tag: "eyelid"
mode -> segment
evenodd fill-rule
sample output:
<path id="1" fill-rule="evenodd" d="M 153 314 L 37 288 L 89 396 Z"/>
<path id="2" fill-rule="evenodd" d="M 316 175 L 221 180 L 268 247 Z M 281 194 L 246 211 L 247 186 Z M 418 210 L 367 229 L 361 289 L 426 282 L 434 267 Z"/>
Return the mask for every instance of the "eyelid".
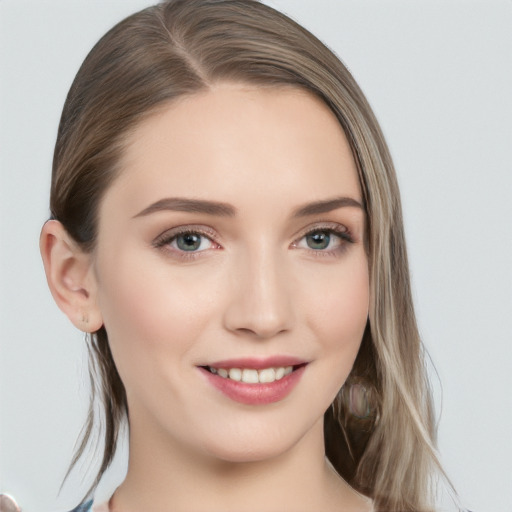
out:
<path id="1" fill-rule="evenodd" d="M 331 232 L 340 236 L 346 235 L 345 239 L 350 238 L 351 241 L 355 241 L 350 230 L 348 227 L 342 224 L 334 222 L 327 221 L 325 222 L 319 222 L 309 226 L 301 230 L 295 237 L 293 243 L 297 242 L 305 236 L 312 233 L 320 231 L 327 231 Z"/>
<path id="2" fill-rule="evenodd" d="M 168 229 L 159 235 L 153 240 L 152 245 L 157 248 L 165 246 L 178 236 L 186 234 L 197 234 L 205 237 L 217 245 L 219 245 L 215 231 L 207 226 L 201 225 L 184 225 Z"/>
<path id="3" fill-rule="evenodd" d="M 315 257 L 338 257 L 342 255 L 355 240 L 351 233 L 350 229 L 346 226 L 342 224 L 331 222 L 320 222 L 308 227 L 297 237 L 290 247 L 294 249 L 305 251 L 305 253 Z M 307 247 L 303 247 L 299 245 L 306 236 L 318 232 L 327 232 L 336 236 L 339 240 L 338 245 L 332 248 L 320 249 L 315 249 Z"/>
<path id="4" fill-rule="evenodd" d="M 171 228 L 158 235 L 152 242 L 152 246 L 156 248 L 168 248 L 169 252 L 172 252 L 181 257 L 192 258 L 197 256 L 206 250 L 186 252 L 171 248 L 170 245 L 173 240 L 180 235 L 187 234 L 197 234 L 207 238 L 214 244 L 218 246 L 217 248 L 223 248 L 218 241 L 218 236 L 215 230 L 208 226 L 202 225 L 183 225 Z M 290 247 L 299 249 L 298 244 L 303 238 L 312 233 L 320 231 L 326 231 L 332 233 L 340 238 L 343 242 L 340 247 L 328 250 L 319 250 L 309 249 L 314 252 L 326 255 L 340 251 L 346 243 L 353 243 L 355 240 L 349 228 L 342 224 L 330 221 L 319 221 L 301 230 L 295 237 Z"/>

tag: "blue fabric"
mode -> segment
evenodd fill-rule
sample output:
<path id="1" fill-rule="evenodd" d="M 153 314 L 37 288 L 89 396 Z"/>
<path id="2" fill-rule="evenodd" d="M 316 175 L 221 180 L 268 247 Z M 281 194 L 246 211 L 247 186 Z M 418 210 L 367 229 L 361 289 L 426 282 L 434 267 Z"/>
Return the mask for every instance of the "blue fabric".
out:
<path id="1" fill-rule="evenodd" d="M 93 500 L 88 501 L 80 505 L 71 511 L 69 512 L 90 512 L 92 508 Z"/>

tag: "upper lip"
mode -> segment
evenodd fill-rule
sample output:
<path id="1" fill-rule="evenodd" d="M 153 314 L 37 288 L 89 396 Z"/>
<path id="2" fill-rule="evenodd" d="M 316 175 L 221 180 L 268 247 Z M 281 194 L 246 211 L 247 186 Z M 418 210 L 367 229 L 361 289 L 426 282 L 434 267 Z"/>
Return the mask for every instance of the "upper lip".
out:
<path id="1" fill-rule="evenodd" d="M 308 362 L 304 360 L 293 356 L 278 355 L 264 358 L 251 357 L 249 358 L 237 358 L 222 360 L 210 363 L 207 366 L 215 368 L 229 368 L 252 369 L 262 369 L 274 367 L 282 367 L 302 365 Z"/>

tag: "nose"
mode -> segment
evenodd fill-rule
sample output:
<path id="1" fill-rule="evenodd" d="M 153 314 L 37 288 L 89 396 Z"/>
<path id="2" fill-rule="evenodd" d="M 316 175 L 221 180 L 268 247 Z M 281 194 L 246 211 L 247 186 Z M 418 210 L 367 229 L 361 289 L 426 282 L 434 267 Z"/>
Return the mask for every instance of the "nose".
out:
<path id="1" fill-rule="evenodd" d="M 261 249 L 240 254 L 230 271 L 228 293 L 229 297 L 227 306 L 224 312 L 224 324 L 226 329 L 238 335 L 245 335 L 257 339 L 268 339 L 292 329 L 294 316 L 291 283 L 284 258 L 271 249 Z"/>

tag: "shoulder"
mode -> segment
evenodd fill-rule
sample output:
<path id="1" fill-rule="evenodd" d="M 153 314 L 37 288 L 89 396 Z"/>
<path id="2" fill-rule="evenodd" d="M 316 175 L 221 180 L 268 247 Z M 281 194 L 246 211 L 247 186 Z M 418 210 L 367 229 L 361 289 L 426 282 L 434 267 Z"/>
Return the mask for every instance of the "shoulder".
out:
<path id="1" fill-rule="evenodd" d="M 93 501 L 91 500 L 89 501 L 88 501 L 79 505 L 79 506 L 75 508 L 71 511 L 69 512 L 88 512 L 92 511 L 92 507 Z"/>

